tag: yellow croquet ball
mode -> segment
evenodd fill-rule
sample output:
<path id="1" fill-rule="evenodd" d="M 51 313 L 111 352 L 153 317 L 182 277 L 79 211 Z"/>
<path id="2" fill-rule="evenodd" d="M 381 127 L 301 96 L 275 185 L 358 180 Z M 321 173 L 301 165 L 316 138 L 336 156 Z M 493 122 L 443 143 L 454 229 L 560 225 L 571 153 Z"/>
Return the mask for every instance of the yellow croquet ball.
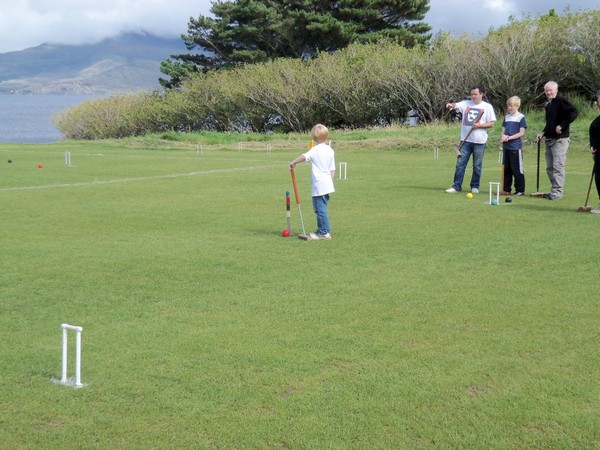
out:
<path id="1" fill-rule="evenodd" d="M 468 199 L 472 199 L 474 197 L 472 193 L 471 194 L 470 192 L 466 194 L 466 198 Z"/>

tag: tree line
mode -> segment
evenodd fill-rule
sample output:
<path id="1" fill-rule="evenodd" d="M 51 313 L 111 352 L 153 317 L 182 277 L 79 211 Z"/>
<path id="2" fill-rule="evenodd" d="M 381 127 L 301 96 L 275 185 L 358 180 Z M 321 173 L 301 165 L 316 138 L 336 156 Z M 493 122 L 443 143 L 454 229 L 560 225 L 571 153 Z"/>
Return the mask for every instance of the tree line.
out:
<path id="1" fill-rule="evenodd" d="M 161 71 L 171 79 L 160 79 L 161 85 L 167 88 L 179 87 L 182 80 L 199 71 L 204 72 L 248 64 L 264 63 L 280 57 L 310 59 L 322 52 L 333 52 L 355 43 L 392 42 L 408 48 L 428 43 L 431 27 L 422 21 L 429 8 L 429 0 L 286 0 L 282 1 L 264 0 L 226 0 L 212 3 L 211 12 L 213 17 L 190 18 L 187 34 L 182 35 L 186 48 L 197 52 L 175 55 L 171 55 L 171 59 L 162 62 Z"/>
<path id="2" fill-rule="evenodd" d="M 487 98 L 501 113 L 509 96 L 521 96 L 523 110 L 541 107 L 544 101 L 543 86 L 547 80 L 558 81 L 561 93 L 589 100 L 600 86 L 600 9 L 559 15 L 552 11 L 545 15 L 509 21 L 507 25 L 490 31 L 486 36 L 474 39 L 466 35 L 456 37 L 445 33 L 436 34 L 427 44 L 410 47 L 388 41 L 355 43 L 335 52 L 320 51 L 315 58 L 276 58 L 263 63 L 236 65 L 225 70 L 199 71 L 182 79 L 177 88 L 91 100 L 66 111 L 54 118 L 58 129 L 69 139 L 93 139 L 116 138 L 168 131 L 191 132 L 205 130 L 227 132 L 276 132 L 306 131 L 319 121 L 335 128 L 364 128 L 403 121 L 410 110 L 417 110 L 423 122 L 449 120 L 444 104 L 450 100 L 459 100 L 468 96 L 470 85 L 481 84 L 486 88 Z"/>

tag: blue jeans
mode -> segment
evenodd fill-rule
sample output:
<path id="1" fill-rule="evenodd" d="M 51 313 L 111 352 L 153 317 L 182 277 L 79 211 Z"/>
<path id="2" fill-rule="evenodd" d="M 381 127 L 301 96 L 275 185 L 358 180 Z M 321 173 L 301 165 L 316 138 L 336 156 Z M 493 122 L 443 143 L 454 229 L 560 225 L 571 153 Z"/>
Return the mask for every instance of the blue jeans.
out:
<path id="1" fill-rule="evenodd" d="M 456 191 L 461 191 L 466 168 L 471 155 L 473 155 L 473 171 L 470 184 L 471 189 L 475 188 L 479 189 L 481 176 L 485 146 L 485 144 L 478 144 L 470 142 L 465 142 L 461 149 L 461 155 L 457 160 L 454 178 L 453 187 Z"/>
<path id="2" fill-rule="evenodd" d="M 326 234 L 331 232 L 329 219 L 327 209 L 327 205 L 331 195 L 327 194 L 322 196 L 316 196 L 312 197 L 313 208 L 316 216 L 317 222 L 317 234 Z"/>

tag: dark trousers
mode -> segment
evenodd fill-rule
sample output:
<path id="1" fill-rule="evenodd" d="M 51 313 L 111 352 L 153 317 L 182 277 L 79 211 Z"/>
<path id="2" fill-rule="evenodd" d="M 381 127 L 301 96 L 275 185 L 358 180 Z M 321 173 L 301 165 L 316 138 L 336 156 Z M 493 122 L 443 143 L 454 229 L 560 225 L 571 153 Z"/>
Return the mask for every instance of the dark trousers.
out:
<path id="1" fill-rule="evenodd" d="M 594 155 L 594 167 L 595 181 L 597 192 L 600 199 L 600 155 Z"/>
<path id="2" fill-rule="evenodd" d="M 510 193 L 514 176 L 514 182 L 515 192 L 525 192 L 525 182 L 522 153 L 522 150 L 504 150 L 503 153 L 504 177 L 503 182 L 503 190 Z"/>

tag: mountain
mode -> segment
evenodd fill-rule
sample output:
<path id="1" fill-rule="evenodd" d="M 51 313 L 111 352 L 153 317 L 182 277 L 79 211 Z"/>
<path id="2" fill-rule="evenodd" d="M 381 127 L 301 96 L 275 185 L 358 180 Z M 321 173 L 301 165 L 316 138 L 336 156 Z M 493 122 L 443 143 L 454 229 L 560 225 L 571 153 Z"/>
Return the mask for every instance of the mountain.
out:
<path id="1" fill-rule="evenodd" d="M 125 34 L 118 37 L 106 39 L 96 44 L 74 45 L 55 45 L 45 44 L 20 51 L 0 54 L 0 93 L 47 94 L 107 94 L 156 89 L 161 88 L 158 79 L 166 76 L 160 72 L 160 63 L 172 54 L 182 54 L 188 52 L 181 38 L 172 39 L 162 38 L 146 34 Z"/>

